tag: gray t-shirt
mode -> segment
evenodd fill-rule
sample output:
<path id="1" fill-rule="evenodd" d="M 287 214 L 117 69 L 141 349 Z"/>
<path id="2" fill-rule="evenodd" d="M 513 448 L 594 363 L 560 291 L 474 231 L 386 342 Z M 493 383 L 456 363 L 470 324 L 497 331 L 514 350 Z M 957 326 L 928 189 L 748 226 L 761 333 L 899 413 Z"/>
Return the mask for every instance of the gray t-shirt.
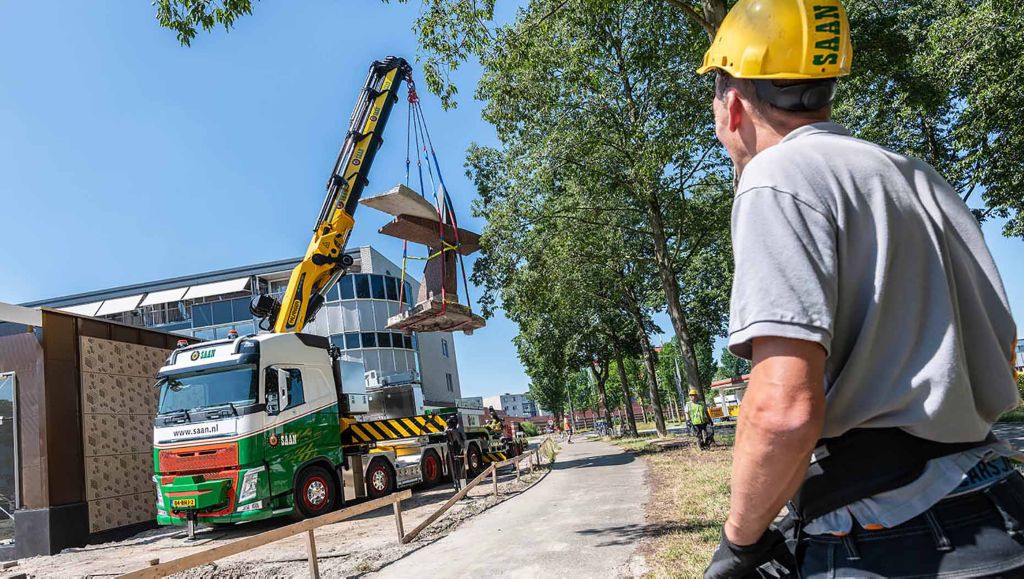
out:
<path id="1" fill-rule="evenodd" d="M 729 347 L 734 354 L 750 359 L 752 338 L 772 336 L 817 341 L 828 353 L 825 378 L 826 414 L 823 437 L 834 437 L 856 427 L 899 427 L 918 437 L 944 442 L 983 440 L 998 416 L 1020 402 L 1010 365 L 1015 329 L 1004 288 L 977 221 L 950 185 L 927 164 L 850 136 L 842 126 L 818 122 L 792 131 L 782 142 L 756 155 L 743 171 L 732 208 L 732 234 L 735 256 L 735 277 L 732 291 Z"/>

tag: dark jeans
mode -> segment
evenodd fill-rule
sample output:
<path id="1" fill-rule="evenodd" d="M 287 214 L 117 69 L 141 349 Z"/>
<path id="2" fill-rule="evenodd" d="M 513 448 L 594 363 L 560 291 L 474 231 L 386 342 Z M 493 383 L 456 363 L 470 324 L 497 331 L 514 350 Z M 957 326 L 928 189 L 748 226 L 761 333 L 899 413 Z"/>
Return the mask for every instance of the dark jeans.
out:
<path id="1" fill-rule="evenodd" d="M 944 499 L 924 513 L 896 527 L 875 531 L 866 531 L 855 523 L 853 532 L 844 537 L 824 536 L 804 536 L 798 551 L 803 578 L 928 577 L 1024 577 L 1024 479 L 1018 472 L 987 488 L 958 497 Z"/>
<path id="2" fill-rule="evenodd" d="M 709 443 L 709 435 L 707 422 L 702 424 L 694 424 L 692 425 L 700 448 L 706 448 Z"/>

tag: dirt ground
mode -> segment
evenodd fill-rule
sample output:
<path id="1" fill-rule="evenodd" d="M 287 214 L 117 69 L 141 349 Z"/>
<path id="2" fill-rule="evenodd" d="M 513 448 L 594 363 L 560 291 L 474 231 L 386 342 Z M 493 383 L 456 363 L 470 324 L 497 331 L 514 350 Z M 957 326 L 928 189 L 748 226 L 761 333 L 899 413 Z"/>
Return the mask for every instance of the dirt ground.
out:
<path id="1" fill-rule="evenodd" d="M 315 531 L 320 573 L 328 577 L 356 577 L 375 570 L 448 534 L 464 520 L 494 505 L 519 495 L 544 478 L 548 470 L 544 467 L 533 473 L 526 473 L 528 462 L 524 462 L 522 480 L 517 482 L 511 466 L 499 471 L 499 495 L 495 499 L 490 478 L 473 489 L 468 495 L 408 545 L 399 544 L 393 514 L 390 506 L 338 523 L 322 527 Z M 24 574 L 30 577 L 98 577 L 115 576 L 147 566 L 150 560 L 157 558 L 164 562 L 290 523 L 286 518 L 245 524 L 228 530 L 201 528 L 194 542 L 189 542 L 180 528 L 149 530 L 122 541 L 68 549 L 55 556 L 21 559 L 15 567 L 3 571 L 2 577 L 9 578 Z M 304 533 L 179 574 L 172 577 L 283 577 L 308 576 Z M 414 489 L 412 499 L 402 503 L 404 528 L 408 532 L 437 509 L 454 494 L 450 485 L 443 483 L 431 489 Z"/>

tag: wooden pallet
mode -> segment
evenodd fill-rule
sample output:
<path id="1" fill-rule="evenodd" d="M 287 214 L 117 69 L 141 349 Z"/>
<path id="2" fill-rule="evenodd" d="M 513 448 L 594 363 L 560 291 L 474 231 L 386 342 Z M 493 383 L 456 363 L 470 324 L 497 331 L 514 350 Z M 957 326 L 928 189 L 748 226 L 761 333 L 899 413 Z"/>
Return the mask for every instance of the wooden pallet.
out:
<path id="1" fill-rule="evenodd" d="M 389 318 L 387 328 L 391 330 L 409 332 L 463 331 L 467 336 L 475 330 L 484 327 L 486 323 L 482 317 L 473 313 L 468 307 L 461 304 L 450 302 L 446 305 L 439 300 L 430 299 L 419 303 L 411 310 Z"/>

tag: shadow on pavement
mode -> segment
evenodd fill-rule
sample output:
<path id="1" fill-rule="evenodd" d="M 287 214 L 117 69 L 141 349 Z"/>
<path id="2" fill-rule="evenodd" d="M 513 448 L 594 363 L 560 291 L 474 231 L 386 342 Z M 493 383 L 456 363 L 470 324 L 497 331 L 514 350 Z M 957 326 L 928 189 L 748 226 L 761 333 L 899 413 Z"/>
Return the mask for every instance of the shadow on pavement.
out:
<path id="1" fill-rule="evenodd" d="M 580 458 L 571 460 L 558 460 L 557 458 L 551 468 L 555 470 L 564 470 L 576 468 L 604 467 L 609 466 L 617 466 L 631 463 L 636 460 L 632 454 L 623 452 L 610 455 L 593 456 Z"/>
<path id="2" fill-rule="evenodd" d="M 595 529 L 584 529 L 575 532 L 582 535 L 606 537 L 608 540 L 597 545 L 599 547 L 634 544 L 643 539 L 655 538 L 668 534 L 679 532 L 690 532 L 708 529 L 718 529 L 719 525 L 709 522 L 705 522 L 697 524 L 684 524 L 672 522 L 674 523 L 646 524 L 632 524 Z"/>

